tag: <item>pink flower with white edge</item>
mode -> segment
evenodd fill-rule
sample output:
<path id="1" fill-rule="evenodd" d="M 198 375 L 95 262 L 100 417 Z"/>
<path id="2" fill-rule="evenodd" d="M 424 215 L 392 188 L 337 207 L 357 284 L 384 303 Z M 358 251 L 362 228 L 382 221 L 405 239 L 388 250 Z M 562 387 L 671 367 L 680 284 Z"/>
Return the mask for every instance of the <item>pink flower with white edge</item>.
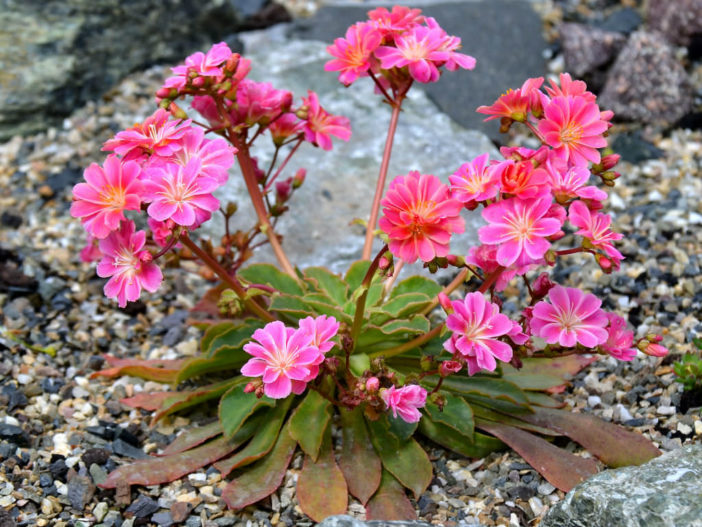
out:
<path id="1" fill-rule="evenodd" d="M 307 110 L 307 115 L 303 126 L 303 130 L 305 134 L 305 139 L 309 142 L 320 147 L 325 150 L 331 150 L 332 146 L 331 135 L 346 141 L 350 140 L 351 130 L 348 118 L 330 114 L 320 106 L 317 94 L 310 90 L 307 98 L 303 98 L 303 104 Z"/>
<path id="2" fill-rule="evenodd" d="M 339 71 L 338 80 L 345 85 L 351 85 L 357 78 L 367 76 L 371 65 L 371 56 L 382 40 L 382 35 L 373 22 L 359 22 L 349 27 L 344 38 L 335 39 L 334 44 L 327 47 L 327 52 L 335 58 L 327 62 L 324 67 L 325 71 Z"/>
<path id="3" fill-rule="evenodd" d="M 604 351 L 618 360 L 629 361 L 633 360 L 636 355 L 636 350 L 633 346 L 634 332 L 626 329 L 626 321 L 619 315 L 612 313 L 606 313 L 609 324 L 607 328 L 607 339 L 601 346 Z"/>
<path id="4" fill-rule="evenodd" d="M 613 242 L 620 240 L 624 234 L 612 232 L 610 228 L 611 218 L 609 215 L 600 213 L 593 213 L 582 201 L 578 200 L 571 203 L 569 209 L 569 214 L 568 218 L 571 223 L 580 229 L 574 234 L 582 236 L 588 240 L 589 244 L 596 248 L 601 250 L 614 262 L 618 263 L 625 257 L 613 246 Z"/>
<path id="5" fill-rule="evenodd" d="M 181 140 L 190 128 L 191 121 L 169 120 L 171 113 L 161 108 L 141 123 L 136 124 L 131 128 L 117 133 L 114 138 L 105 142 L 102 148 L 103 151 L 113 151 L 117 154 L 122 156 L 124 161 L 140 158 L 145 155 L 156 155 L 164 157 L 168 157 L 181 148 Z"/>
<path id="6" fill-rule="evenodd" d="M 160 286 L 162 279 L 161 269 L 152 261 L 151 254 L 143 248 L 145 243 L 146 235 L 144 231 L 135 232 L 134 221 L 124 221 L 118 230 L 114 231 L 99 243 L 99 249 L 103 256 L 97 267 L 97 274 L 102 278 L 110 277 L 104 288 L 105 295 L 109 298 L 117 298 L 120 307 L 125 307 L 128 301 L 135 301 L 139 298 L 142 288 L 150 292 L 156 291 Z"/>
<path id="7" fill-rule="evenodd" d="M 380 394 L 388 409 L 392 411 L 394 419 L 399 417 L 406 422 L 411 423 L 417 423 L 421 418 L 421 414 L 418 409 L 424 407 L 426 403 L 427 391 L 419 385 L 407 385 L 398 389 L 392 386 L 388 389 L 381 390 Z"/>
<path id="8" fill-rule="evenodd" d="M 411 77 L 421 83 L 437 82 L 440 75 L 437 65 L 447 62 L 450 57 L 449 52 L 440 50 L 444 42 L 445 32 L 439 28 L 432 29 L 425 26 L 416 26 L 395 37 L 395 46 L 381 46 L 376 49 L 375 56 L 380 60 L 382 69 L 402 68 L 407 67 Z"/>
<path id="9" fill-rule="evenodd" d="M 536 336 L 543 338 L 549 344 L 558 344 L 564 347 L 573 347 L 579 344 L 588 348 L 593 348 L 606 342 L 608 333 L 605 327 L 609 321 L 604 311 L 600 308 L 601 302 L 595 295 L 584 292 L 576 288 L 569 288 L 557 285 L 549 289 L 548 296 L 550 302 L 541 301 L 534 305 L 530 322 L 532 333 Z"/>
<path id="10" fill-rule="evenodd" d="M 449 254 L 451 234 L 464 232 L 464 221 L 459 214 L 463 204 L 451 197 L 448 186 L 444 184 L 435 175 L 426 175 L 413 170 L 407 176 L 398 176 L 391 182 L 384 198 L 381 202 L 383 214 L 379 221 L 379 226 L 389 237 L 389 248 L 393 255 L 411 264 L 419 258 L 426 263 L 437 257 L 445 257 Z"/>
<path id="11" fill-rule="evenodd" d="M 404 6 L 394 5 L 391 11 L 384 7 L 379 7 L 368 12 L 369 19 L 381 33 L 385 37 L 390 37 L 404 32 L 417 25 L 425 21 L 420 9 L 414 9 Z"/>
<path id="12" fill-rule="evenodd" d="M 495 198 L 499 189 L 499 179 L 497 174 L 488 170 L 488 153 L 479 156 L 470 162 L 462 165 L 448 178 L 451 185 L 451 193 L 452 197 L 467 205 Z"/>
<path id="13" fill-rule="evenodd" d="M 576 165 L 586 165 L 590 162 L 599 164 L 601 157 L 598 149 L 608 146 L 603 134 L 609 127 L 607 122 L 601 119 L 599 107 L 593 102 L 588 102 L 584 97 L 564 96 L 559 96 L 552 99 L 544 108 L 544 118 L 539 121 L 538 128 L 546 143 L 554 148 L 554 154 L 564 161 Z"/>
<path id="14" fill-rule="evenodd" d="M 124 210 L 140 210 L 144 189 L 139 177 L 141 173 L 140 165 L 133 161 L 124 162 L 114 155 L 108 155 L 102 167 L 93 162 L 84 172 L 85 183 L 79 183 L 73 187 L 73 202 L 70 209 L 70 214 L 76 218 L 80 218 L 87 232 L 96 238 L 101 239 L 106 237 L 111 232 L 119 228 L 121 221 L 125 219 Z"/>
<path id="15" fill-rule="evenodd" d="M 444 342 L 444 348 L 451 353 L 462 356 L 466 361 L 469 375 L 473 375 L 482 370 L 494 371 L 497 365 L 495 358 L 505 362 L 511 361 L 512 355 L 512 347 L 508 344 L 497 339 L 513 331 L 513 322 L 505 315 L 500 313 L 498 305 L 487 301 L 482 293 L 474 292 L 466 295 L 463 301 L 458 300 L 451 302 L 455 312 L 448 316 L 446 322 L 447 328 L 453 332 L 451 338 Z"/>
<path id="16" fill-rule="evenodd" d="M 587 185 L 591 173 L 586 166 L 569 165 L 557 158 L 553 158 L 546 162 L 544 167 L 540 167 L 537 171 L 541 171 L 546 173 L 551 190 L 558 202 L 563 204 L 573 199 L 578 198 L 586 199 L 596 201 L 602 201 L 606 200 L 608 196 L 606 192 L 594 186 Z"/>
<path id="17" fill-rule="evenodd" d="M 548 216 L 552 201 L 548 198 L 536 198 L 525 200 L 517 198 L 510 198 L 490 205 L 482 211 L 482 216 L 489 223 L 478 231 L 480 241 L 485 244 L 498 246 L 496 257 L 497 261 L 501 266 L 508 267 L 514 264 L 521 266 L 542 258 L 551 246 L 546 238 L 558 232 L 562 224 L 556 219 Z"/>
<path id="18" fill-rule="evenodd" d="M 256 82 L 245 78 L 238 86 L 236 94 L 236 114 L 237 122 L 250 126 L 257 124 L 267 125 L 272 119 L 289 110 L 292 103 L 292 93 L 286 90 L 276 90 L 269 82 Z"/>
<path id="19" fill-rule="evenodd" d="M 322 353 L 326 353 L 334 347 L 335 343 L 331 340 L 338 332 L 340 324 L 334 317 L 323 315 L 315 318 L 311 317 L 307 317 L 299 321 L 299 327 L 301 331 L 305 331 L 312 336 L 312 341 L 313 345 L 317 346 Z"/>
<path id="20" fill-rule="evenodd" d="M 194 158 L 185 167 L 171 162 L 162 166 L 155 166 L 148 169 L 147 174 L 148 178 L 144 180 L 145 194 L 145 201 L 150 202 L 147 212 L 151 217 L 159 221 L 171 220 L 180 226 L 190 227 L 197 223 L 201 223 L 203 218 L 219 208 L 219 200 L 211 194 L 221 185 L 215 179 L 202 176 L 200 172 L 200 161 Z"/>
<path id="21" fill-rule="evenodd" d="M 223 75 L 223 66 L 233 53 L 225 42 L 221 42 L 213 45 L 207 53 L 197 52 L 189 56 L 185 60 L 185 64 L 170 68 L 175 75 L 167 79 L 163 85 L 167 88 L 173 88 L 180 89 L 184 87 L 191 72 L 195 73 L 197 76 L 216 77 Z"/>
<path id="22" fill-rule="evenodd" d="M 201 176 L 213 179 L 221 185 L 227 181 L 229 168 L 233 165 L 237 149 L 228 144 L 226 140 L 219 138 L 210 140 L 205 138 L 204 130 L 197 128 L 191 128 L 184 136 L 182 140 L 182 148 L 168 158 L 154 158 L 150 166 L 161 166 L 174 162 L 185 167 L 192 160 L 197 160 L 200 164 L 199 172 Z"/>
<path id="23" fill-rule="evenodd" d="M 264 392 L 266 396 L 275 399 L 285 398 L 291 393 L 300 394 L 305 390 L 307 383 L 317 375 L 319 366 L 324 360 L 324 355 L 313 341 L 313 335 L 306 331 L 286 327 L 281 321 L 274 321 L 255 331 L 252 336 L 252 341 L 244 345 L 243 350 L 253 356 L 241 369 L 241 374 L 248 377 L 261 377 L 264 384 Z"/>

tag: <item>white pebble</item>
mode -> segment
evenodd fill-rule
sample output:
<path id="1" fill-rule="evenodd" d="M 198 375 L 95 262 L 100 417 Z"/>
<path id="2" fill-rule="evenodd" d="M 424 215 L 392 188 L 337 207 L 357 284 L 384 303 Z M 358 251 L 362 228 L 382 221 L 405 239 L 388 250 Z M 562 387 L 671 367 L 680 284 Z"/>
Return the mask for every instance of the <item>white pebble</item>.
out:
<path id="1" fill-rule="evenodd" d="M 4 423 L 8 425 L 19 426 L 19 421 L 15 418 L 9 415 L 4 417 Z"/>
<path id="2" fill-rule="evenodd" d="M 542 501 L 538 497 L 534 496 L 528 500 L 529 505 L 532 511 L 535 516 L 540 516 L 543 511 L 544 507 Z"/>
<path id="3" fill-rule="evenodd" d="M 656 411 L 658 415 L 662 415 L 666 416 L 673 415 L 676 413 L 676 407 L 674 406 L 659 406 Z"/>
<path id="4" fill-rule="evenodd" d="M 619 414 L 618 415 L 618 422 L 625 422 L 633 419 L 633 417 L 625 406 L 621 404 L 617 404 L 615 407 L 615 415 Z"/>
<path id="5" fill-rule="evenodd" d="M 680 421 L 677 425 L 677 431 L 684 435 L 690 435 L 692 432 L 692 427 L 688 425 L 681 422 Z"/>
<path id="6" fill-rule="evenodd" d="M 16 379 L 18 383 L 24 385 L 28 384 L 32 381 L 33 377 L 27 374 L 18 374 Z"/>
<path id="7" fill-rule="evenodd" d="M 594 395 L 588 397 L 587 402 L 588 406 L 592 408 L 596 408 L 596 407 L 601 405 L 601 398 L 598 396 Z"/>
<path id="8" fill-rule="evenodd" d="M 552 494 L 554 492 L 555 488 L 553 485 L 548 482 L 544 482 L 540 484 L 539 484 L 537 488 L 538 493 L 545 496 Z"/>
<path id="9" fill-rule="evenodd" d="M 699 436 L 702 436 L 702 421 L 699 420 L 694 423 L 695 434 Z"/>

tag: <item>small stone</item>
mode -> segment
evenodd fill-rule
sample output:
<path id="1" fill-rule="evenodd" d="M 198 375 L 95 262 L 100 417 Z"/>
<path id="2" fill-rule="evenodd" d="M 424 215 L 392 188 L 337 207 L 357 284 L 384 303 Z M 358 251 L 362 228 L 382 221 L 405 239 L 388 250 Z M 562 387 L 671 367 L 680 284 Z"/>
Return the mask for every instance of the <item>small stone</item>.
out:
<path id="1" fill-rule="evenodd" d="M 692 433 L 692 427 L 688 425 L 681 422 L 680 421 L 677 425 L 677 431 L 684 435 L 691 435 Z"/>
<path id="2" fill-rule="evenodd" d="M 695 434 L 698 436 L 702 436 L 702 420 L 697 420 L 699 421 L 695 421 L 694 426 Z"/>
<path id="3" fill-rule="evenodd" d="M 94 463 L 90 466 L 89 471 L 93 480 L 96 485 L 99 485 L 105 482 L 107 478 L 107 473 L 105 469 L 99 465 Z"/>
<path id="4" fill-rule="evenodd" d="M 0 423 L 0 439 L 14 443 L 19 446 L 29 446 L 30 442 L 29 435 L 20 427 L 15 425 L 4 423 Z"/>
<path id="5" fill-rule="evenodd" d="M 185 527 L 201 527 L 201 521 L 199 517 L 197 516 L 190 516 L 186 519 L 185 523 Z"/>
<path id="6" fill-rule="evenodd" d="M 90 501 L 95 493 L 96 488 L 91 479 L 84 476 L 74 476 L 68 483 L 68 491 L 67 496 L 72 506 L 76 511 L 81 512 Z"/>
<path id="7" fill-rule="evenodd" d="M 136 459 L 143 459 L 149 456 L 141 450 L 121 439 L 117 439 L 112 442 L 112 449 L 114 454 L 120 456 L 130 457 Z"/>
<path id="8" fill-rule="evenodd" d="M 104 519 L 108 512 L 108 505 L 104 502 L 99 502 L 94 508 L 92 512 L 95 519 L 99 524 Z"/>
<path id="9" fill-rule="evenodd" d="M 189 514 L 193 507 L 190 503 L 182 501 L 176 501 L 171 505 L 170 510 L 171 516 L 174 522 L 179 523 L 184 521 Z"/>
<path id="10" fill-rule="evenodd" d="M 109 511 L 103 520 L 103 524 L 107 527 L 112 527 L 118 524 L 121 519 L 121 514 L 117 511 Z"/>
<path id="11" fill-rule="evenodd" d="M 156 501 L 144 495 L 140 495 L 139 498 L 130 505 L 125 512 L 125 516 L 139 518 L 146 518 L 160 509 Z"/>
<path id="12" fill-rule="evenodd" d="M 674 415 L 676 412 L 676 407 L 674 406 L 659 406 L 655 412 L 659 415 L 667 416 Z"/>
<path id="13" fill-rule="evenodd" d="M 106 449 L 102 448 L 91 448 L 82 453 L 81 459 L 85 464 L 86 466 L 90 467 L 90 465 L 95 464 L 101 465 L 106 463 L 110 456 L 110 452 Z"/>
<path id="14" fill-rule="evenodd" d="M 596 408 L 596 407 L 601 405 L 601 399 L 599 396 L 593 395 L 588 397 L 587 402 L 588 406 L 592 408 Z"/>
<path id="15" fill-rule="evenodd" d="M 534 496 L 528 500 L 529 505 L 532 511 L 535 516 L 540 516 L 544 509 L 543 503 L 538 497 Z"/>
<path id="16" fill-rule="evenodd" d="M 540 495 L 544 495 L 544 496 L 552 494 L 555 490 L 554 486 L 548 482 L 544 482 L 540 484 L 539 484 L 537 488 L 537 490 Z"/>
<path id="17" fill-rule="evenodd" d="M 171 516 L 170 512 L 165 511 L 154 514 L 151 518 L 151 521 L 162 527 L 169 527 L 174 524 L 174 520 Z"/>

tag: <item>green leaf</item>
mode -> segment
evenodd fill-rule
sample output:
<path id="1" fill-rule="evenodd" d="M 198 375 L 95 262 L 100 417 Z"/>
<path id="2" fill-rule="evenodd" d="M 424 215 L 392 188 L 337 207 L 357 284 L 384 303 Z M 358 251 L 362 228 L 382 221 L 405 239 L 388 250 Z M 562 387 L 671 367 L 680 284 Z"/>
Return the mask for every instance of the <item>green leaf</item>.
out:
<path id="1" fill-rule="evenodd" d="M 388 429 L 388 431 L 402 441 L 408 440 L 414 433 L 417 429 L 419 423 L 409 423 L 399 418 L 392 417 L 388 412 L 380 416 L 379 420 L 385 420 L 384 426 Z"/>
<path id="2" fill-rule="evenodd" d="M 152 423 L 156 422 L 165 416 L 187 408 L 192 407 L 213 399 L 219 399 L 233 385 L 244 381 L 244 378 L 239 377 L 201 387 L 194 390 L 188 391 L 173 392 L 173 395 L 165 400 L 162 405 L 160 410 L 153 416 Z"/>
<path id="3" fill-rule="evenodd" d="M 353 262 L 349 268 L 344 278 L 344 282 L 348 285 L 348 298 L 351 298 L 354 292 L 359 289 L 368 270 L 371 262 L 367 260 L 358 260 L 360 261 Z"/>
<path id="4" fill-rule="evenodd" d="M 175 382 L 177 383 L 209 373 L 214 372 L 220 372 L 237 369 L 241 368 L 251 357 L 241 348 L 230 348 L 226 346 L 220 346 L 211 357 L 194 357 L 187 359 L 179 372 Z"/>
<path id="5" fill-rule="evenodd" d="M 370 359 L 368 355 L 363 353 L 355 353 L 350 356 L 349 361 L 351 370 L 354 375 L 358 376 L 362 376 L 364 372 L 370 369 Z"/>
<path id="6" fill-rule="evenodd" d="M 592 415 L 544 408 L 536 408 L 534 414 L 522 417 L 525 421 L 556 431 L 578 443 L 611 467 L 620 467 L 630 465 L 640 465 L 661 454 L 651 441 L 640 434 L 611 423 L 606 422 Z"/>
<path id="7" fill-rule="evenodd" d="M 446 448 L 464 456 L 474 458 L 482 458 L 495 451 L 503 450 L 505 447 L 504 443 L 493 437 L 475 432 L 471 440 L 462 435 L 455 430 L 443 424 L 434 422 L 427 418 L 421 418 L 419 425 L 419 432 L 434 442 Z"/>
<path id="8" fill-rule="evenodd" d="M 247 421 L 242 429 L 248 427 L 249 423 L 254 422 L 258 423 L 260 418 L 260 425 L 250 442 L 241 450 L 232 456 L 213 465 L 225 476 L 235 469 L 250 464 L 264 456 L 271 450 L 277 438 L 291 402 L 292 398 L 290 397 L 280 402 L 272 410 L 261 412 L 261 416 L 255 416 Z"/>
<path id="9" fill-rule="evenodd" d="M 294 411 L 290 419 L 289 426 L 291 435 L 298 443 L 303 451 L 316 462 L 325 431 L 328 427 L 333 413 L 333 407 L 330 402 L 317 392 L 310 389 L 303 400 Z"/>
<path id="10" fill-rule="evenodd" d="M 222 498 L 229 507 L 237 510 L 257 502 L 273 493 L 281 484 L 296 447 L 296 443 L 290 435 L 286 424 L 282 429 L 272 450 L 268 455 L 228 484 L 222 493 Z"/>
<path id="11" fill-rule="evenodd" d="M 238 447 L 237 443 L 224 438 L 220 438 L 188 451 L 164 457 L 155 457 L 137 461 L 127 465 L 122 465 L 110 473 L 105 481 L 98 486 L 104 488 L 114 488 L 125 485 L 155 485 L 176 480 L 188 474 L 225 456 Z"/>
<path id="12" fill-rule="evenodd" d="M 532 406 L 541 406 L 549 408 L 561 408 L 565 406 L 565 403 L 558 401 L 550 396 L 546 394 L 537 392 L 526 392 L 527 399 Z"/>
<path id="13" fill-rule="evenodd" d="M 382 418 L 375 421 L 367 420 L 372 443 L 381 460 L 383 465 L 402 485 L 411 490 L 417 500 L 432 480 L 432 467 L 427 455 L 422 448 L 414 439 L 402 440 L 390 430 L 388 420 Z"/>
<path id="14" fill-rule="evenodd" d="M 494 435 L 507 444 L 520 455 L 548 481 L 557 488 L 567 493 L 575 486 L 597 472 L 597 465 L 594 460 L 577 456 L 555 446 L 538 436 L 533 435 L 520 429 L 496 423 L 481 423 L 480 427 Z"/>
<path id="15" fill-rule="evenodd" d="M 312 284 L 318 291 L 324 293 L 328 296 L 338 305 L 343 306 L 347 299 L 348 291 L 348 287 L 342 278 L 323 267 L 310 267 L 304 270 L 304 274 L 307 282 Z"/>
<path id="16" fill-rule="evenodd" d="M 564 384 L 582 369 L 594 361 L 597 357 L 587 357 L 580 355 L 570 355 L 572 356 L 549 358 L 528 358 L 523 360 L 522 368 L 517 369 L 508 364 L 502 364 L 502 378 L 511 382 L 523 389 L 539 391 L 551 389 Z"/>
<path id="17" fill-rule="evenodd" d="M 421 293 L 432 299 L 438 295 L 442 288 L 437 282 L 428 278 L 421 276 L 412 276 L 400 282 L 394 287 L 389 296 L 389 300 L 407 293 Z"/>
<path id="18" fill-rule="evenodd" d="M 340 412 L 342 439 L 342 448 L 339 460 L 340 466 L 348 486 L 349 492 L 365 505 L 378 488 L 381 478 L 382 466 L 381 461 L 374 449 L 370 440 L 361 408 L 357 407 L 352 411 L 342 408 Z"/>
<path id="19" fill-rule="evenodd" d="M 352 318 L 349 314 L 345 313 L 341 307 L 333 303 L 333 301 L 323 294 L 319 293 L 315 294 L 310 294 L 306 295 L 302 298 L 305 303 L 314 309 L 315 313 L 323 315 L 332 316 L 340 322 L 352 323 Z"/>
<path id="20" fill-rule="evenodd" d="M 292 319 L 297 320 L 310 316 L 316 316 L 315 310 L 308 305 L 298 297 L 282 294 L 273 297 L 269 310 L 289 315 Z"/>
<path id="21" fill-rule="evenodd" d="M 483 422 L 494 422 L 520 428 L 529 431 L 548 436 L 555 436 L 562 435 L 547 428 L 538 426 L 510 415 L 493 411 L 480 405 L 475 405 L 473 409 L 477 426 L 479 427 Z"/>
<path id="22" fill-rule="evenodd" d="M 321 522 L 326 517 L 345 513 L 348 505 L 348 489 L 342 472 L 335 460 L 331 442 L 331 428 L 327 427 L 319 455 L 315 462 L 310 456 L 305 456 L 302 469 L 298 477 L 297 488 L 297 495 L 300 506 L 304 513 L 316 522 Z"/>
<path id="23" fill-rule="evenodd" d="M 264 327 L 264 323 L 258 319 L 248 318 L 241 322 L 228 322 L 215 326 L 217 329 L 216 334 L 212 336 L 209 342 L 207 350 L 208 356 L 211 357 L 223 348 L 236 350 L 241 348 L 250 340 L 253 333 L 258 329 Z M 228 329 L 224 330 L 224 324 L 228 324 Z"/>
<path id="24" fill-rule="evenodd" d="M 214 339 L 230 330 L 236 324 L 230 321 L 225 321 L 223 322 L 211 325 L 206 329 L 200 343 L 200 348 L 203 354 L 208 354 L 212 352 L 211 346 Z"/>
<path id="25" fill-rule="evenodd" d="M 528 400 L 524 392 L 514 384 L 497 377 L 468 377 L 460 375 L 453 375 L 444 379 L 442 388 L 462 395 L 470 403 L 481 404 L 489 408 L 493 408 L 508 412 L 531 412 Z M 423 381 L 430 386 L 435 386 L 439 380 L 438 376 L 424 377 Z"/>
<path id="26" fill-rule="evenodd" d="M 406 318 L 415 313 L 419 312 L 431 303 L 431 299 L 422 293 L 409 293 L 397 296 L 381 306 L 370 309 L 371 316 L 370 320 L 374 325 L 379 325 L 393 319 Z"/>
<path id="27" fill-rule="evenodd" d="M 239 271 L 237 275 L 251 283 L 268 285 L 283 293 L 294 295 L 302 295 L 304 292 L 301 286 L 295 279 L 279 270 L 272 264 L 261 263 L 251 265 L 244 269 Z"/>
<path id="28" fill-rule="evenodd" d="M 380 485 L 376 493 L 366 506 L 366 519 L 371 520 L 394 521 L 398 520 L 401 521 L 416 520 L 416 512 L 414 507 L 407 497 L 404 490 L 398 481 L 388 471 L 384 470 L 382 474 Z"/>
<path id="29" fill-rule="evenodd" d="M 187 429 L 176 437 L 177 438 L 166 447 L 160 456 L 166 456 L 179 453 L 190 449 L 201 444 L 207 440 L 222 433 L 222 427 L 220 421 L 215 421 L 211 423 L 197 428 Z"/>
<path id="30" fill-rule="evenodd" d="M 474 433 L 474 426 L 473 411 L 471 407 L 462 397 L 443 392 L 438 392 L 443 396 L 445 403 L 441 411 L 436 404 L 430 403 L 425 406 L 425 411 L 431 420 L 452 428 L 462 435 L 471 440 Z"/>
<path id="31" fill-rule="evenodd" d="M 362 349 L 370 352 L 370 348 L 380 344 L 384 347 L 390 347 L 394 341 L 403 341 L 408 340 L 415 336 L 428 332 L 430 328 L 429 321 L 423 316 L 417 315 L 409 319 L 398 320 L 387 323 L 381 326 L 368 325 L 364 326 L 358 340 L 357 349 Z"/>
<path id="32" fill-rule="evenodd" d="M 221 398 L 219 406 L 219 416 L 222 426 L 223 432 L 226 437 L 231 437 L 239 430 L 246 420 L 259 409 L 264 406 L 272 407 L 276 405 L 276 401 L 265 396 L 259 398 L 253 393 L 244 393 L 245 385 L 242 383 L 232 388 Z"/>

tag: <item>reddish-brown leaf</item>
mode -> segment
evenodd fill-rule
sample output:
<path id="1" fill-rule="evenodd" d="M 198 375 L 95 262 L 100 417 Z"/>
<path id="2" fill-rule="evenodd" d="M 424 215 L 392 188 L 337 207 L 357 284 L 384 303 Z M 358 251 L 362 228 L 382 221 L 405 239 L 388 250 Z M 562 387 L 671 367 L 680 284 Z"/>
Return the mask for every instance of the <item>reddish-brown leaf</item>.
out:
<path id="1" fill-rule="evenodd" d="M 275 445 L 269 454 L 227 485 L 222 494 L 222 498 L 231 509 L 241 509 L 270 495 L 280 486 L 297 445 L 296 441 L 289 435 L 289 427 L 287 422 L 279 434 Z"/>
<path id="2" fill-rule="evenodd" d="M 91 374 L 91 378 L 102 376 L 110 378 L 127 375 L 163 383 L 171 383 L 176 379 L 178 372 L 184 361 L 183 359 L 165 360 L 122 359 L 107 354 L 103 356 L 111 367 Z"/>
<path id="3" fill-rule="evenodd" d="M 225 456 L 234 450 L 238 445 L 224 438 L 220 438 L 191 450 L 170 456 L 162 457 L 154 457 L 149 459 L 141 460 L 120 467 L 110 473 L 104 483 L 99 486 L 103 488 L 114 488 L 120 485 L 154 485 L 173 481 L 183 476 L 215 461 Z"/>
<path id="4" fill-rule="evenodd" d="M 512 448 L 520 455 L 550 483 L 561 490 L 568 492 L 579 483 L 597 472 L 597 463 L 593 460 L 577 456 L 555 446 L 543 439 L 520 429 L 496 423 L 481 422 L 478 426 L 497 437 Z"/>
<path id="5" fill-rule="evenodd" d="M 636 432 L 628 430 L 623 427 L 609 423 L 589 414 L 575 413 L 544 408 L 537 408 L 535 413 L 520 418 L 525 420 L 561 433 L 581 445 L 611 467 L 618 467 L 630 465 L 639 465 L 662 454 L 647 438 Z"/>
<path id="6" fill-rule="evenodd" d="M 222 433 L 222 425 L 218 420 L 207 425 L 197 428 L 189 429 L 182 433 L 171 443 L 162 452 L 161 456 L 167 456 L 179 453 L 188 450 L 201 444 L 215 436 Z"/>
<path id="7" fill-rule="evenodd" d="M 310 456 L 305 455 L 304 463 L 297 482 L 297 495 L 300 506 L 304 513 L 318 523 L 330 515 L 345 514 L 348 504 L 348 490 L 343 474 L 335 461 L 331 445 L 331 430 L 328 426 L 319 454 L 315 463 Z"/>
<path id="8" fill-rule="evenodd" d="M 165 400 L 172 396 L 175 392 L 165 391 L 163 392 L 149 392 L 147 393 L 143 392 L 131 397 L 120 399 L 121 403 L 136 409 L 142 409 L 150 411 L 156 411 L 160 409 Z"/>
<path id="9" fill-rule="evenodd" d="M 380 484 L 382 473 L 382 464 L 371 443 L 361 409 L 357 407 L 353 412 L 342 408 L 340 412 L 342 427 L 342 448 L 339 463 L 348 486 L 349 492 L 365 505 L 378 488 Z"/>
<path id="10" fill-rule="evenodd" d="M 380 486 L 375 494 L 370 500 L 366 506 L 366 518 L 369 520 L 381 520 L 385 521 L 404 520 L 416 520 L 416 511 L 407 497 L 401 484 L 387 471 L 383 470 Z"/>

